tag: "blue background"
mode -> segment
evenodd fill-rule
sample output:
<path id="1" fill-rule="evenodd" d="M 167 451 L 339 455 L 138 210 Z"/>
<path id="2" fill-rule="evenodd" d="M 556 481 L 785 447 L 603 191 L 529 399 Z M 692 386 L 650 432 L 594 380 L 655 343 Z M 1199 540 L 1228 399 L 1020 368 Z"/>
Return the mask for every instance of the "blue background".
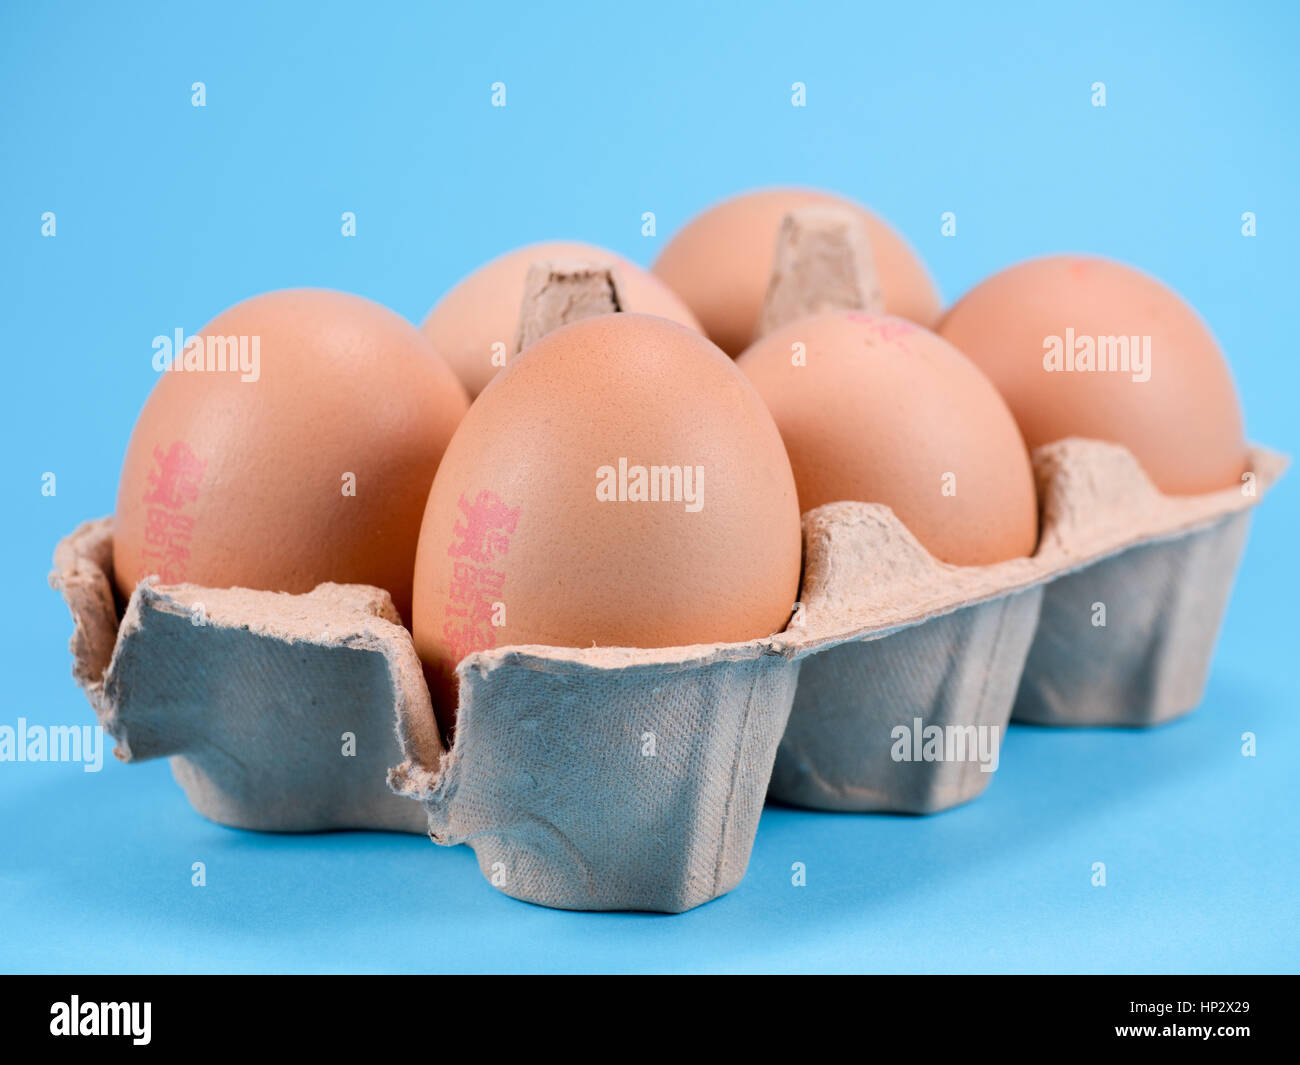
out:
<path id="1" fill-rule="evenodd" d="M 648 263 L 679 224 L 709 203 L 749 186 L 797 182 L 841 190 L 875 207 L 913 240 L 950 301 L 987 273 L 1039 252 L 1083 249 L 1131 261 L 1168 280 L 1205 314 L 1232 359 L 1252 439 L 1296 453 L 1300 355 L 1296 352 L 1300 75 L 1295 4 L 1113 4 L 771 4 L 533 5 L 243 4 L 5 4 L 0 22 L 0 300 L 5 339 L 2 438 L 8 486 L 0 545 L 7 570 L 0 722 L 86 723 L 91 713 L 69 675 L 67 611 L 44 583 L 54 542 L 81 520 L 110 512 L 128 431 L 153 381 L 151 338 L 180 326 L 192 332 L 230 303 L 270 288 L 309 284 L 358 291 L 419 322 L 439 295 L 479 262 L 528 240 L 594 240 Z M 222 829 L 192 813 L 163 762 L 83 773 L 78 765 L 0 764 L 0 968 L 18 970 L 490 970 L 1295 971 L 1300 943 L 1295 535 L 1300 479 L 1293 476 L 1260 508 L 1203 706 L 1187 720 L 1145 734 L 1011 729 L 991 789 L 972 805 L 928 819 L 765 811 L 747 878 L 732 895 L 683 916 L 564 914 L 513 902 L 485 884 L 468 849 L 440 850 L 423 838 L 360 834 L 278 838 Z M 193 860 L 207 862 L 209 886 L 189 887 Z M 358 237 L 340 237 L 340 213 L 357 212 Z M 659 236 L 641 237 L 641 212 L 657 212 Z M 1241 757 L 1242 731 L 1258 733 L 1258 757 Z M 508 107 L 490 107 L 490 84 L 506 82 Z M 958 236 L 940 236 L 941 212 L 957 212 Z M 57 212 L 57 238 L 40 236 L 43 211 Z M 1090 886 L 1092 862 L 1107 863 L 1108 887 Z M 790 106 L 792 82 L 807 83 L 807 108 Z M 1240 235 L 1242 212 L 1258 214 L 1258 237 Z M 790 886 L 793 861 L 807 863 L 808 886 Z M 195 80 L 207 83 L 207 108 L 189 104 Z M 1091 107 L 1092 82 L 1106 82 L 1107 107 Z M 57 473 L 57 497 L 41 496 L 43 472 Z"/>

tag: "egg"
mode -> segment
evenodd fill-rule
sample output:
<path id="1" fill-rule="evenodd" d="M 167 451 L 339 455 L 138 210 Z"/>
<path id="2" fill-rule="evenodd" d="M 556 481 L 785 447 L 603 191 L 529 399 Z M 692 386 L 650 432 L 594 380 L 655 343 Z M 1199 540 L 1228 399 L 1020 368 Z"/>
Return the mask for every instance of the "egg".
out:
<path id="1" fill-rule="evenodd" d="M 114 568 L 117 587 L 127 597 L 140 579 L 154 573 L 165 582 L 303 593 L 326 581 L 371 584 L 388 590 L 404 619 L 410 616 L 411 576 L 423 507 L 439 460 L 469 403 L 461 385 L 414 325 L 374 302 L 338 291 L 299 289 L 269 293 L 239 303 L 215 318 L 171 360 L 157 340 L 155 365 L 163 370 L 141 413 L 126 450 L 114 517 Z"/>
<path id="2" fill-rule="evenodd" d="M 802 511 L 840 500 L 886 504 L 932 556 L 959 565 L 983 565 L 1032 554 L 1037 540 L 1037 499 L 1029 457 L 1011 413 L 989 380 L 954 347 L 919 325 L 893 316 L 839 310 L 803 318 L 765 336 L 742 354 L 736 364 L 763 397 L 786 444 Z"/>
<path id="3" fill-rule="evenodd" d="M 800 517 L 791 469 L 778 432 L 759 395 L 725 354 L 695 331 L 659 317 L 620 312 L 587 318 L 553 331 L 521 353 L 481 394 L 453 438 L 429 493 L 416 560 L 413 633 L 444 727 L 450 727 L 456 703 L 455 666 L 469 652 L 508 645 L 663 647 L 761 638 L 784 629 L 797 597 L 801 558 Z"/>
<path id="4" fill-rule="evenodd" d="M 944 317 L 939 332 L 980 366 L 1007 400 L 1031 449 L 1064 437 L 1082 437 L 1121 444 L 1131 452 L 1157 487 L 1169 495 L 1196 494 L 1237 485 L 1247 460 L 1241 413 L 1229 368 L 1213 336 L 1195 311 L 1165 284 L 1129 266 L 1102 258 L 1059 254 L 1022 263 L 990 277 L 965 295 Z"/>
<path id="5" fill-rule="evenodd" d="M 701 323 L 707 336 L 735 357 L 751 343 L 772 272 L 776 241 L 785 215 L 799 208 L 822 205 L 848 206 L 860 215 L 867 232 L 885 311 L 931 327 L 939 316 L 941 305 L 937 289 L 916 253 L 892 227 L 864 207 L 832 194 L 809 189 L 777 188 L 739 195 L 701 213 L 676 234 L 656 260 L 652 271 L 683 299 Z"/>
<path id="6" fill-rule="evenodd" d="M 576 242 L 546 242 L 523 247 L 496 258 L 467 276 L 440 300 L 423 323 L 422 330 L 454 370 L 472 399 L 479 394 L 502 366 L 515 354 L 514 345 L 528 271 L 532 264 L 552 260 L 583 261 L 595 266 L 616 266 L 626 306 L 622 310 L 661 316 L 700 332 L 700 325 L 687 306 L 664 283 L 634 263 L 604 248 Z"/>

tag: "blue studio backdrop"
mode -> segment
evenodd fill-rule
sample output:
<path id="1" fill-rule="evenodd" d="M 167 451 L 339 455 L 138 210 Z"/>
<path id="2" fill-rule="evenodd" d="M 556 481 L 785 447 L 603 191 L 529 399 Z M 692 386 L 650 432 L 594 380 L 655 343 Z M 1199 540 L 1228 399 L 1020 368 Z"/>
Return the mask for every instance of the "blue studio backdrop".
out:
<path id="1" fill-rule="evenodd" d="M 306 284 L 356 291 L 418 322 L 438 297 L 473 267 L 512 246 L 549 238 L 587 239 L 649 264 L 678 226 L 706 205 L 751 186 L 794 183 L 837 189 L 874 207 L 912 240 L 950 302 L 987 274 L 1037 253 L 1077 249 L 1127 260 L 1170 282 L 1209 320 L 1234 368 L 1252 440 L 1300 452 L 1296 339 L 1300 97 L 1298 7 L 1294 3 L 1019 4 L 618 4 L 6 3 L 0 11 L 0 315 L 6 339 L 2 434 L 7 483 L 0 551 L 6 570 L 0 723 L 85 724 L 92 713 L 70 676 L 68 612 L 46 582 L 53 544 L 82 520 L 111 512 L 127 435 L 154 380 L 152 338 L 180 327 L 191 333 L 229 304 L 265 290 Z M 193 813 L 163 760 L 136 766 L 0 763 L 0 971 L 474 970 L 1295 971 L 1300 944 L 1296 624 L 1299 479 L 1292 476 L 1259 508 L 1203 704 L 1185 720 L 1147 732 L 1010 729 L 995 779 L 977 802 L 927 819 L 765 810 L 746 880 L 730 895 L 682 916 L 559 913 L 513 901 L 487 886 L 469 850 L 389 834 L 263 835 L 220 828 Z M 206 863 L 207 887 L 191 886 L 193 862 Z M 507 107 L 491 106 L 495 82 L 507 86 Z M 791 106 L 793 83 L 806 85 L 806 107 Z M 1242 756 L 1242 733 L 1257 735 L 1256 755 Z M 1093 886 L 1093 863 L 1106 863 L 1107 885 Z M 644 212 L 655 212 L 657 235 L 642 235 Z M 941 233 L 944 212 L 956 214 L 956 236 Z M 341 215 L 351 211 L 357 235 L 342 236 Z"/>

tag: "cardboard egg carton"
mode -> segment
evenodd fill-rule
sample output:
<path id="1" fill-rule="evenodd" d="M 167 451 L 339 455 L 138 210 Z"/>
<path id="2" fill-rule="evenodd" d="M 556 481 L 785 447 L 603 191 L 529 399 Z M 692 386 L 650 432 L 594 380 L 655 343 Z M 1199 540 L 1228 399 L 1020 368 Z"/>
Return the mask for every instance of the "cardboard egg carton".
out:
<path id="1" fill-rule="evenodd" d="M 1253 448 L 1256 495 L 1231 490 L 1200 497 L 1161 497 L 1124 448 L 1073 439 L 1041 448 L 1035 455 L 1044 531 L 1035 556 L 982 567 L 956 567 L 935 560 L 883 504 L 834 503 L 804 515 L 805 571 L 799 611 L 784 633 L 745 643 L 659 649 L 507 647 L 471 654 L 460 665 L 460 705 L 455 743 L 444 750 L 412 642 L 380 589 L 326 584 L 305 595 L 140 584 L 118 623 L 111 599 L 109 520 L 85 524 L 57 548 L 53 580 L 73 610 L 75 673 L 126 762 L 167 755 L 194 808 L 211 819 L 238 827 L 290 831 L 342 828 L 424 829 L 441 845 L 470 844 L 488 881 L 513 897 L 560 908 L 683 911 L 725 893 L 743 877 L 766 793 L 818 808 L 928 812 L 973 798 L 991 778 L 979 758 L 899 761 L 892 756 L 897 728 L 992 727 L 995 753 L 1029 655 L 1050 676 L 1084 656 L 1090 677 L 1108 677 L 1105 656 L 1034 644 L 1039 606 L 1054 583 L 1127 562 L 1126 595 L 1140 603 L 1166 584 L 1163 570 L 1152 585 L 1143 574 L 1151 551 L 1170 552 L 1199 593 L 1115 626 L 1124 666 L 1158 682 L 1121 706 L 1190 708 L 1199 698 L 1211 633 L 1226 593 L 1251 507 L 1286 467 L 1281 455 Z M 354 757 L 341 755 L 345 732 L 356 737 Z"/>
<path id="2" fill-rule="evenodd" d="M 831 572 L 836 587 L 829 596 L 837 633 L 804 663 L 789 725 L 777 756 L 770 793 L 781 801 L 819 809 L 931 813 L 969 800 L 983 792 L 996 768 L 1001 737 L 1010 718 L 1077 724 L 1149 725 L 1191 710 L 1201 700 L 1214 641 L 1244 543 L 1251 509 L 1286 469 L 1285 457 L 1255 446 L 1248 453 L 1251 476 L 1241 487 L 1189 498 L 1162 495 L 1121 445 L 1069 438 L 1038 448 L 1032 455 L 1040 503 L 1040 540 L 1034 556 L 985 566 L 959 568 L 933 559 L 885 507 L 837 502 L 805 514 L 805 557 L 838 560 L 807 571 L 802 596 L 816 591 L 820 573 Z M 862 630 L 846 639 L 845 627 Z"/>
<path id="3" fill-rule="evenodd" d="M 368 829 L 423 832 L 425 819 L 385 786 L 384 776 L 403 748 L 394 729 L 395 710 L 413 702 L 426 713 L 405 712 L 400 719 L 409 722 L 433 718 L 429 695 L 413 645 L 386 591 L 368 586 L 324 584 L 304 595 L 141 581 L 119 617 L 113 591 L 111 518 L 83 523 L 56 547 L 50 584 L 62 594 L 73 617 L 73 672 L 123 763 L 165 757 L 194 809 L 209 819 L 233 827 L 273 831 Z M 436 728 L 404 740 L 409 746 L 440 745 Z"/>
<path id="4" fill-rule="evenodd" d="M 1037 719 L 1162 720 L 1198 702 L 1214 636 L 1252 507 L 1283 472 L 1287 460 L 1262 448 L 1250 450 L 1251 488 L 1194 497 L 1162 497 L 1123 447 L 1069 439 L 1034 453 L 1042 531 L 1035 556 L 982 567 L 954 567 L 934 559 L 884 504 L 833 503 L 804 514 L 804 570 L 800 602 L 785 632 L 750 642 L 661 649 L 506 647 L 471 654 L 459 664 L 460 699 L 454 744 L 445 749 L 411 640 L 381 589 L 326 584 L 305 596 L 141 582 L 119 619 L 112 592 L 110 522 L 88 522 L 58 546 L 52 580 L 72 610 L 74 673 L 124 761 L 167 756 L 190 801 L 205 817 L 238 827 L 290 831 L 354 828 L 423 830 L 441 845 L 469 844 L 488 883 L 515 898 L 559 908 L 684 911 L 730 891 L 744 876 L 765 796 L 820 809 L 931 812 L 971 799 L 987 786 L 1011 712 Z M 534 269 L 520 335 L 539 335 L 572 317 L 618 309 L 618 283 L 577 264 L 547 263 Z M 870 306 L 869 258 L 858 251 L 850 260 L 862 280 L 821 305 Z M 813 249 L 834 219 L 804 216 L 782 230 Z M 1110 608 L 1105 629 L 1080 628 L 1098 600 Z M 766 328 L 800 304 L 784 297 Z M 806 283 L 789 269 L 772 291 Z M 582 299 L 554 291 L 581 283 Z"/>

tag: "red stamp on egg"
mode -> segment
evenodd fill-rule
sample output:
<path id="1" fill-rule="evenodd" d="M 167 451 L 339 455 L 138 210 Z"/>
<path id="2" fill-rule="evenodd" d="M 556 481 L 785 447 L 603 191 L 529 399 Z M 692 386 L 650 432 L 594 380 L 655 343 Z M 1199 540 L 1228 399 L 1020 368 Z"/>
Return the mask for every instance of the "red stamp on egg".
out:
<path id="1" fill-rule="evenodd" d="M 508 506 L 494 491 L 481 490 L 471 502 L 464 493 L 457 499 L 461 517 L 453 527 L 454 539 L 446 552 L 454 561 L 444 615 L 443 636 L 457 660 L 474 651 L 490 649 L 496 645 L 494 615 L 503 593 L 505 574 L 495 566 L 508 552 L 510 538 L 517 526 L 521 508 Z"/>
<path id="2" fill-rule="evenodd" d="M 855 311 L 845 315 L 849 320 L 865 325 L 868 333 L 875 342 L 883 343 L 900 342 L 897 346 L 908 351 L 906 343 L 901 343 L 902 338 L 917 332 L 918 328 L 915 324 L 904 319 L 862 311 Z"/>
<path id="3" fill-rule="evenodd" d="M 141 554 L 143 573 L 156 573 L 164 584 L 183 583 L 190 554 L 189 547 L 194 527 L 194 516 L 185 512 L 187 506 L 197 501 L 202 477 L 207 465 L 182 441 L 175 441 L 165 453 L 161 447 L 154 447 L 155 468 L 148 474 L 148 485 L 142 501 L 146 504 L 144 542 Z"/>

